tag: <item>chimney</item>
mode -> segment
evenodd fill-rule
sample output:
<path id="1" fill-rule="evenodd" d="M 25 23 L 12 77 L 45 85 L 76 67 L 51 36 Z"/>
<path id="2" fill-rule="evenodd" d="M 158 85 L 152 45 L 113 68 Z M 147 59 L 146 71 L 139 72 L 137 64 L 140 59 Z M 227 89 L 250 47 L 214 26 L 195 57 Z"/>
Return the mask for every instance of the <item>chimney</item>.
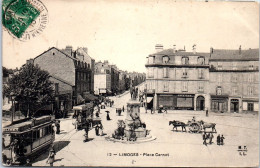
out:
<path id="1" fill-rule="evenodd" d="M 241 44 L 239 47 L 239 54 L 241 54 Z"/>
<path id="2" fill-rule="evenodd" d="M 176 53 L 176 45 L 173 45 L 173 53 Z"/>
<path id="3" fill-rule="evenodd" d="M 210 49 L 210 54 L 213 54 L 214 50 L 212 46 Z"/>
<path id="4" fill-rule="evenodd" d="M 155 47 L 156 52 L 159 52 L 163 50 L 163 45 L 161 44 L 156 44 Z"/>
<path id="5" fill-rule="evenodd" d="M 72 56 L 72 46 L 66 46 L 65 50 L 63 51 L 70 56 Z"/>
<path id="6" fill-rule="evenodd" d="M 26 60 L 26 64 L 33 64 L 34 60 L 32 59 L 28 59 L 30 60 Z"/>
<path id="7" fill-rule="evenodd" d="M 196 44 L 195 44 L 191 47 L 193 47 L 193 54 L 196 54 Z"/>
<path id="8" fill-rule="evenodd" d="M 186 51 L 185 46 L 184 44 L 184 51 Z"/>

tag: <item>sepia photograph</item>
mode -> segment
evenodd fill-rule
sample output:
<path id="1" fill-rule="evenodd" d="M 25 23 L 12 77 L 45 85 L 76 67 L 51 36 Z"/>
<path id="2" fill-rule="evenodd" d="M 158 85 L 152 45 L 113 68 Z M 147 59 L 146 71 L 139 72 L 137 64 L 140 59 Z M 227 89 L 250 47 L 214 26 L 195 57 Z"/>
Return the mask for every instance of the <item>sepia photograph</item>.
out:
<path id="1" fill-rule="evenodd" d="M 1 166 L 8 167 L 155 167 L 259 167 L 259 1 L 172 0 L 23 0 L 2 0 L 2 58 L 2 97 L 1 101 L 2 113 L 1 117 L 2 155 Z"/>

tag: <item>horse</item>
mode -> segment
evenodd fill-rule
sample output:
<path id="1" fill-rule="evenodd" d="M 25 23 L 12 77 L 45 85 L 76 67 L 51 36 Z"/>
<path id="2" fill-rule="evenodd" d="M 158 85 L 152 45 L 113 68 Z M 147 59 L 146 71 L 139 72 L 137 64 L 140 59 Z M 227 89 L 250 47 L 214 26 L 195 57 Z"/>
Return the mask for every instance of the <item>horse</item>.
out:
<path id="1" fill-rule="evenodd" d="M 175 127 L 176 129 L 177 132 L 177 127 L 182 127 L 182 133 L 184 128 L 185 132 L 186 132 L 186 124 L 183 122 L 172 120 L 174 121 L 169 121 L 169 125 L 171 125 L 172 123 L 173 127 L 173 131 Z"/>
<path id="2" fill-rule="evenodd" d="M 207 127 L 208 128 L 212 128 L 212 132 L 215 132 L 213 131 L 217 132 L 215 126 L 217 125 L 214 123 L 205 123 L 205 122 L 201 120 L 201 121 L 198 122 L 202 125 L 202 127 L 204 130 L 205 133 Z"/>

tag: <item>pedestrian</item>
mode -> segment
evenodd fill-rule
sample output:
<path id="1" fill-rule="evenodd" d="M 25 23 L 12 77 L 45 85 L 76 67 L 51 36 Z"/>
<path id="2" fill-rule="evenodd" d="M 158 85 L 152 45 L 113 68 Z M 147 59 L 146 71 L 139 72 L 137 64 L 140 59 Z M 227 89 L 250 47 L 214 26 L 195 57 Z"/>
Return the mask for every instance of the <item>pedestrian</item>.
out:
<path id="1" fill-rule="evenodd" d="M 223 133 L 220 139 L 220 145 L 224 145 L 224 139 L 225 139 L 223 135 Z"/>
<path id="2" fill-rule="evenodd" d="M 124 113 L 124 107 L 123 105 L 122 110 Z"/>
<path id="3" fill-rule="evenodd" d="M 208 108 L 206 108 L 206 117 L 208 117 Z"/>
<path id="4" fill-rule="evenodd" d="M 96 118 L 100 117 L 99 116 L 99 112 L 98 111 L 94 114 L 96 114 Z"/>
<path id="5" fill-rule="evenodd" d="M 213 133 L 210 133 L 209 136 L 209 144 L 212 144 L 212 141 L 214 137 Z"/>
<path id="6" fill-rule="evenodd" d="M 52 166 L 53 168 L 53 164 L 55 160 L 55 157 L 56 153 L 54 149 L 54 146 L 52 145 L 51 149 L 50 149 L 48 157 L 46 163 L 49 163 L 51 168 Z"/>
<path id="7" fill-rule="evenodd" d="M 95 130 L 96 136 L 99 136 L 99 124 L 95 126 Z"/>
<path id="8" fill-rule="evenodd" d="M 103 128 L 104 130 L 102 123 L 100 123 L 99 127 L 100 131 L 100 135 L 103 136 Z"/>
<path id="9" fill-rule="evenodd" d="M 84 130 L 85 130 L 85 135 L 84 133 L 85 139 L 84 138 L 83 142 L 87 142 L 88 140 L 88 135 L 89 127 L 89 123 L 86 123 Z"/>
<path id="10" fill-rule="evenodd" d="M 58 120 L 55 121 L 56 130 L 56 134 L 59 134 L 60 132 L 60 121 Z"/>
<path id="11" fill-rule="evenodd" d="M 207 137 L 207 135 L 204 131 L 203 138 L 203 145 L 206 145 L 207 147 L 207 141 L 206 143 Z"/>
<path id="12" fill-rule="evenodd" d="M 220 145 L 220 138 L 221 140 L 220 133 L 217 137 L 217 145 Z"/>
<path id="13" fill-rule="evenodd" d="M 106 110 L 107 115 L 107 117 L 106 115 L 107 120 L 111 120 L 109 114 L 111 112 L 107 111 Z"/>

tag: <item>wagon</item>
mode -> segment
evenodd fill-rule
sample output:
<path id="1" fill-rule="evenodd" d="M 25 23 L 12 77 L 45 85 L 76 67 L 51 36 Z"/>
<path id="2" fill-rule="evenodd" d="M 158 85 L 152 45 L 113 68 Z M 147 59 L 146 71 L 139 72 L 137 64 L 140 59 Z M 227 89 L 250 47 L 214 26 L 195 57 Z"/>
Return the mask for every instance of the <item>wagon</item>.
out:
<path id="1" fill-rule="evenodd" d="M 189 131 L 192 133 L 200 133 L 202 129 L 202 126 L 200 122 L 196 121 L 191 121 L 189 120 L 187 124 L 188 128 L 189 126 Z"/>

